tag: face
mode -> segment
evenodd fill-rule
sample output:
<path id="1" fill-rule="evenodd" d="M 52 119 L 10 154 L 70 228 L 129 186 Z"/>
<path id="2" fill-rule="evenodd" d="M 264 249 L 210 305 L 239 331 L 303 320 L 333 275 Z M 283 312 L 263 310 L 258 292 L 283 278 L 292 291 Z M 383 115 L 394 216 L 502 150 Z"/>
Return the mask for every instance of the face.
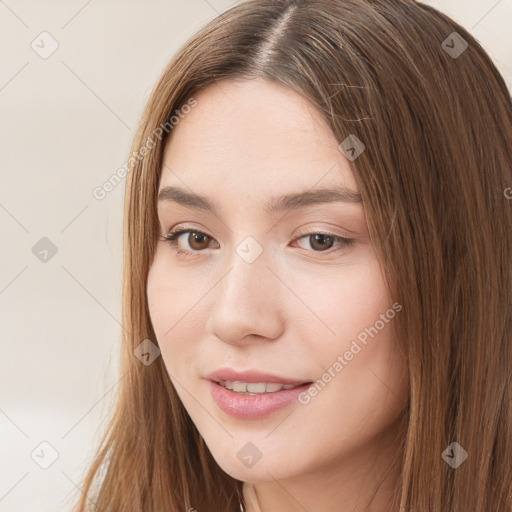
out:
<path id="1" fill-rule="evenodd" d="M 365 464 L 364 454 L 390 431 L 404 407 L 408 388 L 405 363 L 392 332 L 393 319 L 403 307 L 390 299 L 368 231 L 363 204 L 357 200 L 358 191 L 348 159 L 338 148 L 340 144 L 318 112 L 297 93 L 282 86 L 260 81 L 221 81 L 196 95 L 197 104 L 174 128 L 165 150 L 158 208 L 161 235 L 174 232 L 172 244 L 161 237 L 149 272 L 147 293 L 151 319 L 165 366 L 182 402 L 220 467 L 239 480 L 259 482 L 338 470 L 350 460 Z M 311 194 L 295 200 L 278 202 L 279 197 L 305 193 Z M 221 380 L 237 381 L 232 391 L 215 382 Z M 312 195 L 323 189 L 346 193 Z M 249 384 L 248 393 L 240 382 Z"/>

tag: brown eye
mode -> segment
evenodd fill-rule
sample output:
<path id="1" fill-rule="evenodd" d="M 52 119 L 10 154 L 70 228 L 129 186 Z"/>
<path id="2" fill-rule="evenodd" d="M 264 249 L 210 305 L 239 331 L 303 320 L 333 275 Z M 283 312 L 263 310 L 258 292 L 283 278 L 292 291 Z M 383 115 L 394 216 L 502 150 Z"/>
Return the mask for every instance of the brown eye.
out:
<path id="1" fill-rule="evenodd" d="M 303 247 L 309 252 L 313 252 L 329 254 L 350 249 L 355 241 L 352 239 L 337 235 L 333 233 L 310 232 L 308 233 L 303 233 L 297 240 L 307 240 L 309 247 Z M 333 246 L 337 246 L 337 248 L 330 250 Z"/>
<path id="2" fill-rule="evenodd" d="M 192 256 L 204 251 L 211 246 L 212 237 L 201 231 L 190 229 L 176 229 L 175 231 L 171 231 L 167 236 L 161 235 L 162 239 L 171 245 L 178 255 L 185 256 Z M 310 233 L 302 234 L 299 240 L 305 239 L 309 240 L 310 251 L 329 254 L 340 251 L 347 250 L 352 246 L 354 240 L 330 233 Z M 189 235 L 185 238 L 186 243 L 182 248 L 183 240 L 180 244 L 180 238 L 185 234 Z M 330 250 L 336 244 L 339 249 Z"/>
<path id="3" fill-rule="evenodd" d="M 200 232 L 188 231 L 189 235 L 187 239 L 187 242 L 192 250 L 196 250 L 199 251 L 207 248 L 209 244 L 208 239 L 209 241 L 209 236 L 205 234 Z M 207 242 L 206 244 L 205 246 L 205 242 Z"/>
<path id="4" fill-rule="evenodd" d="M 174 230 L 166 236 L 160 235 L 164 241 L 167 241 L 173 247 L 177 254 L 184 255 L 191 255 L 195 253 L 201 252 L 209 247 L 210 240 L 214 240 L 208 235 L 200 231 L 190 229 Z M 181 247 L 179 238 L 188 233 L 187 242 L 184 249 Z"/>
<path id="5" fill-rule="evenodd" d="M 334 242 L 334 238 L 328 235 L 320 234 L 316 234 L 314 235 L 309 235 L 310 240 L 313 240 L 310 243 L 311 247 L 316 251 L 322 251 L 331 248 Z"/>

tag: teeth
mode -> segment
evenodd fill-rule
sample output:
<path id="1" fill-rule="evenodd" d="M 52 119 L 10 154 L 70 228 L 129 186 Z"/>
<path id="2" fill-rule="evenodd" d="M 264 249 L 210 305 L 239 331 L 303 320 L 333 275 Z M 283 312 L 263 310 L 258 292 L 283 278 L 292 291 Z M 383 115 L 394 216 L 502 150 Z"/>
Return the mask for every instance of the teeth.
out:
<path id="1" fill-rule="evenodd" d="M 274 392 L 279 391 L 285 389 L 291 389 L 298 386 L 290 384 L 266 383 L 248 383 L 237 381 L 220 381 L 219 384 L 235 392 L 249 394 L 261 394 Z"/>

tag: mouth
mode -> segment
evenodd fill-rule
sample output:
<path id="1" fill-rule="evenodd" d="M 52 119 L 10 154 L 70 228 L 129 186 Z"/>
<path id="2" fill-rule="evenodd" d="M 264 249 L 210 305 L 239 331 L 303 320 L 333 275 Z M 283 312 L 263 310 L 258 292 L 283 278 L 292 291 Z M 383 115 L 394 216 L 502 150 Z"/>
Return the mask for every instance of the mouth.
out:
<path id="1" fill-rule="evenodd" d="M 248 392 L 255 393 L 274 392 L 283 389 L 290 389 L 296 386 L 308 383 L 305 379 L 292 378 L 266 372 L 255 369 L 237 370 L 225 366 L 203 377 L 236 392 Z M 284 386 L 281 388 L 276 386 Z"/>
<path id="2" fill-rule="evenodd" d="M 297 384 L 285 384 L 273 382 L 246 382 L 238 381 L 220 380 L 214 382 L 227 389 L 236 393 L 247 395 L 258 395 L 274 393 L 284 390 L 289 390 L 311 384 L 313 382 L 305 382 Z"/>
<path id="3" fill-rule="evenodd" d="M 298 401 L 302 393 L 306 392 L 313 382 L 272 373 L 256 369 L 235 370 L 235 368 L 223 367 L 203 377 L 210 382 L 210 393 L 217 406 L 224 412 L 232 416 L 242 419 L 261 419 L 278 411 L 291 406 Z"/>
<path id="4" fill-rule="evenodd" d="M 217 380 L 210 380 L 210 393 L 217 406 L 225 413 L 234 417 L 245 420 L 262 419 L 292 405 L 300 400 L 301 393 L 307 392 L 312 382 L 292 383 L 270 382 L 252 382 Z"/>

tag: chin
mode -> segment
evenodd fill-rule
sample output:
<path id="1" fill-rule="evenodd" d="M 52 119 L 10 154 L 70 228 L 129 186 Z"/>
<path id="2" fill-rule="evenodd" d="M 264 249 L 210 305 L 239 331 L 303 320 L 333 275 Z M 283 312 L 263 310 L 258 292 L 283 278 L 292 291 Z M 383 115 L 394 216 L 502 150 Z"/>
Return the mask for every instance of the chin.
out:
<path id="1" fill-rule="evenodd" d="M 218 446 L 216 450 L 210 450 L 215 460 L 221 469 L 226 473 L 237 480 L 254 483 L 272 481 L 276 479 L 285 479 L 293 476 L 289 473 L 290 465 L 283 457 L 282 451 L 278 455 L 277 460 L 272 458 L 265 458 L 265 454 L 261 454 L 260 458 L 251 460 L 249 455 L 253 449 L 255 458 L 256 454 L 255 449 L 250 441 L 244 442 L 233 443 L 234 447 L 229 445 L 227 452 L 219 453 Z"/>

